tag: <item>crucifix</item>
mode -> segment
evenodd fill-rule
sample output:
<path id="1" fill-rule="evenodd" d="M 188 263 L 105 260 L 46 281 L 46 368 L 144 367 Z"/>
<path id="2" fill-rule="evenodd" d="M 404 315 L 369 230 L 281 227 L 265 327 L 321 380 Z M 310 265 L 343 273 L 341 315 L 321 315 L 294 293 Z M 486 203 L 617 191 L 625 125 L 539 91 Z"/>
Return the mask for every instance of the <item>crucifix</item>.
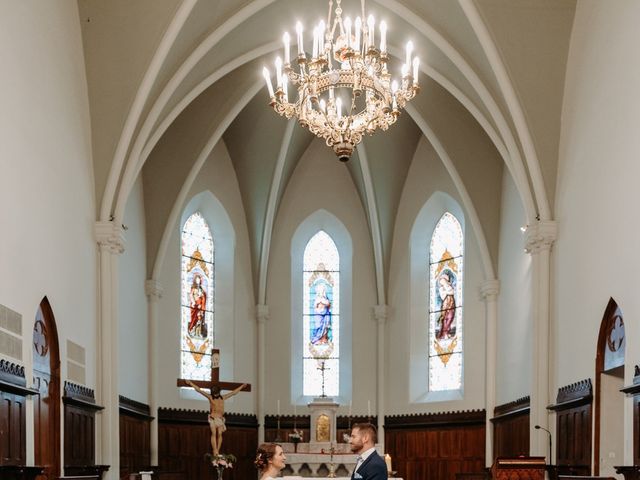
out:
<path id="1" fill-rule="evenodd" d="M 208 418 L 211 431 L 211 443 L 214 457 L 219 455 L 222 442 L 222 434 L 226 430 L 224 414 L 224 401 L 242 391 L 251 392 L 251 385 L 246 383 L 222 382 L 219 379 L 219 372 L 220 356 L 219 349 L 212 349 L 212 362 L 211 377 L 210 381 L 177 379 L 177 387 L 192 387 L 199 393 L 209 400 L 210 406 L 210 412 Z M 221 394 L 223 390 L 229 391 L 229 393 Z M 208 388 L 210 393 L 203 389 Z"/>
<path id="2" fill-rule="evenodd" d="M 321 365 L 316 368 L 321 371 L 322 378 L 321 391 L 321 398 L 325 398 L 326 397 L 325 390 L 325 374 L 326 370 L 330 370 L 325 364 L 326 360 L 322 360 L 321 362 L 320 360 L 320 364 Z"/>

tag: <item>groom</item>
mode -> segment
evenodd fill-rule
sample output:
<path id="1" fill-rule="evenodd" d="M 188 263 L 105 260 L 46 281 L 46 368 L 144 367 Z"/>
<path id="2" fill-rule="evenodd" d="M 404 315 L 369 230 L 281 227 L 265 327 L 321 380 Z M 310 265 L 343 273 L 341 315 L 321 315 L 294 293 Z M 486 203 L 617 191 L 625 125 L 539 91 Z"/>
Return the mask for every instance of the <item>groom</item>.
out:
<path id="1" fill-rule="evenodd" d="M 375 450 L 375 445 L 377 441 L 377 434 L 376 427 L 370 423 L 353 424 L 350 440 L 351 452 L 358 454 L 357 462 L 353 473 L 351 477 L 352 480 L 387 480 L 388 478 L 386 463 Z"/>

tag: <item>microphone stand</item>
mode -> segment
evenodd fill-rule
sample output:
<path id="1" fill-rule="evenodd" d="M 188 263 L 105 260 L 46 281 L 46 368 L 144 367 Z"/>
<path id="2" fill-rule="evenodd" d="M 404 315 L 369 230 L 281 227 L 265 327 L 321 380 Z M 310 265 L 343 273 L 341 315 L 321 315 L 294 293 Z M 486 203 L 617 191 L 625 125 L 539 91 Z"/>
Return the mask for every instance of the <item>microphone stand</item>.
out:
<path id="1" fill-rule="evenodd" d="M 539 425 L 535 425 L 534 428 L 536 429 L 540 429 L 546 432 L 549 436 L 549 465 L 553 464 L 552 463 L 552 436 L 551 432 L 547 429 Z"/>

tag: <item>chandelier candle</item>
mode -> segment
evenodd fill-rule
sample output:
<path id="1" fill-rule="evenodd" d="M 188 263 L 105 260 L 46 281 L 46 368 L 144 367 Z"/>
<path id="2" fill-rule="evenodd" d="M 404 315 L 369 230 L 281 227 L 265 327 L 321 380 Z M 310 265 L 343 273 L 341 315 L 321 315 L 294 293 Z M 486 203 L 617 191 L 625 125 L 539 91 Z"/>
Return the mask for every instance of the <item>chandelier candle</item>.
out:
<path id="1" fill-rule="evenodd" d="M 284 49 L 283 61 L 279 56 L 276 60 L 276 88 L 274 92 L 269 71 L 266 67 L 263 72 L 269 93 L 271 105 L 277 113 L 289 119 L 295 117 L 303 127 L 307 128 L 332 148 L 341 161 L 348 161 L 357 145 L 362 141 L 364 135 L 371 135 L 378 130 L 387 130 L 397 119 L 401 110 L 420 90 L 418 79 L 419 69 L 419 59 L 413 56 L 413 43 L 407 43 L 400 79 L 392 81 L 388 68 L 387 39 L 387 26 L 385 22 L 379 22 L 380 38 L 379 49 L 375 43 L 375 18 L 371 15 L 365 16 L 365 1 L 361 0 L 362 13 L 353 21 L 349 18 L 342 19 L 341 1 L 335 0 L 329 0 L 328 24 L 321 20 L 312 30 L 313 36 L 311 55 L 309 59 L 304 50 L 303 25 L 299 21 L 296 25 L 297 55 L 292 64 L 290 53 L 290 36 L 285 32 L 282 38 Z M 288 94 L 289 82 L 292 86 L 291 100 Z"/>

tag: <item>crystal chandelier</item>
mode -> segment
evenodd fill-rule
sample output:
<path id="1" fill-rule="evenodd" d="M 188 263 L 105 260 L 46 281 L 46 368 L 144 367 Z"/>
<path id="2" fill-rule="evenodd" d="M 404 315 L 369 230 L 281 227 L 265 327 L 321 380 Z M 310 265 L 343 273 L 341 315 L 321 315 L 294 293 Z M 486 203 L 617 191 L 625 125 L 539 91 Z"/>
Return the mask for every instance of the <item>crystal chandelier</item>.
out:
<path id="1" fill-rule="evenodd" d="M 336 0 L 335 16 L 333 10 L 333 0 L 329 0 L 329 10 L 326 24 L 321 20 L 313 30 L 313 47 L 310 59 L 305 52 L 303 42 L 303 26 L 299 21 L 296 26 L 297 40 L 297 55 L 294 59 L 297 69 L 292 64 L 290 58 L 290 35 L 284 32 L 284 61 L 279 57 L 275 60 L 276 86 L 274 90 L 269 70 L 265 67 L 263 71 L 270 97 L 270 104 L 277 113 L 287 118 L 297 117 L 300 124 L 325 141 L 334 151 L 341 161 L 348 161 L 356 145 L 361 142 L 364 134 L 373 134 L 377 129 L 386 130 L 397 120 L 401 108 L 419 92 L 418 77 L 419 61 L 417 57 L 412 58 L 413 46 L 411 42 L 407 42 L 405 63 L 402 67 L 400 82 L 391 79 L 387 66 L 388 58 L 386 37 L 387 27 L 385 22 L 379 22 L 379 43 L 376 44 L 376 27 L 373 15 L 365 16 L 365 1 L 361 1 L 362 13 L 353 23 L 350 18 L 342 18 L 341 0 Z M 289 83 L 298 90 L 297 99 L 290 101 Z"/>

